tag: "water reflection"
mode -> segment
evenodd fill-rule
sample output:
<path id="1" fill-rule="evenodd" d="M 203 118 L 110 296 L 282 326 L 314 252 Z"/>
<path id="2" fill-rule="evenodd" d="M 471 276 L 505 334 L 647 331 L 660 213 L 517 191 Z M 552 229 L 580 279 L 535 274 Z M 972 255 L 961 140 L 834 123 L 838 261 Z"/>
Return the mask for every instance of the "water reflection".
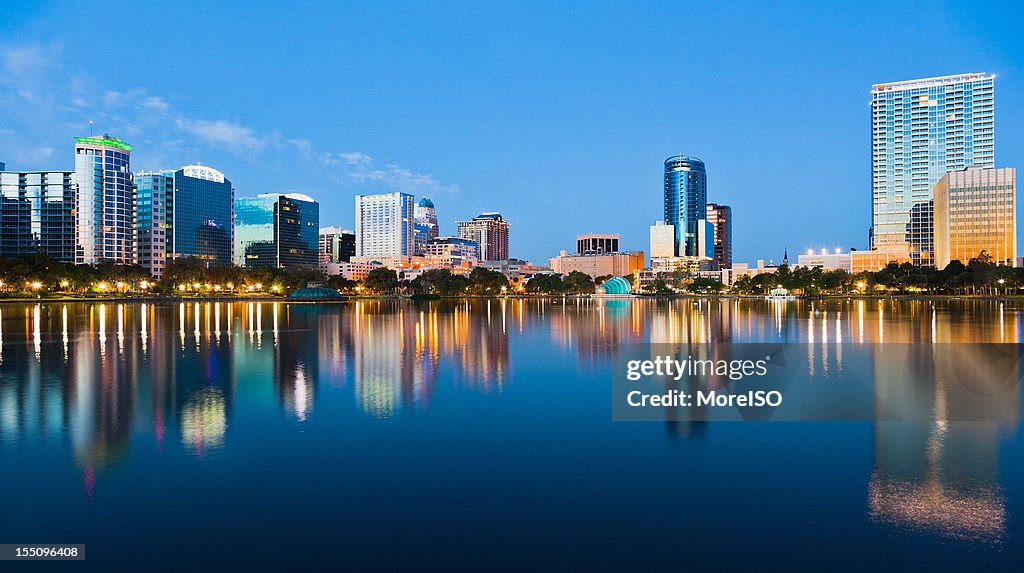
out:
<path id="1" fill-rule="evenodd" d="M 148 304 L 0 304 L 0 446 L 50 442 L 67 445 L 89 493 L 104 470 L 131 455 L 133 435 L 154 441 L 159 451 L 176 446 L 196 456 L 208 456 L 231 446 L 237 396 L 271 397 L 274 410 L 293 423 L 307 425 L 318 417 L 318 402 L 328 396 L 350 396 L 359 417 L 386 419 L 428 411 L 433 403 L 463 391 L 497 397 L 514 384 L 513 356 L 522 361 L 571 360 L 597 393 L 607 393 L 606 376 L 621 344 L 633 342 L 677 343 L 695 358 L 722 358 L 713 342 L 807 342 L 808 370 L 823 376 L 839 375 L 848 367 L 843 345 L 912 342 L 904 366 L 891 372 L 892 362 L 874 364 L 875 396 L 878 406 L 923 409 L 931 424 L 874 423 L 872 475 L 866 484 L 867 513 L 876 523 L 950 538 L 997 543 L 1007 537 L 1006 498 L 998 479 L 1000 442 L 1018 426 L 949 423 L 962 403 L 948 395 L 942 381 L 950 376 L 948 357 L 935 357 L 931 344 L 965 342 L 1020 342 L 1021 311 L 1017 302 L 952 301 L 576 300 L 491 300 L 415 303 L 369 300 L 340 305 L 308 305 L 277 302 Z M 671 436 L 702 437 L 715 428 L 673 410 L 665 421 Z"/>

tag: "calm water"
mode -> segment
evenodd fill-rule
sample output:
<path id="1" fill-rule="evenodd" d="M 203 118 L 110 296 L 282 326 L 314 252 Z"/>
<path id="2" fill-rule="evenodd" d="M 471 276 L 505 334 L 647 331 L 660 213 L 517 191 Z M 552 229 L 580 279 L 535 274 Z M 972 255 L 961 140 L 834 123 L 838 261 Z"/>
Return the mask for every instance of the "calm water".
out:
<path id="1" fill-rule="evenodd" d="M 610 384 L 618 344 L 629 342 L 801 341 L 813 343 L 822 368 L 836 361 L 838 345 L 883 342 L 1021 342 L 1023 317 L 1020 303 L 830 301 L 825 303 L 749 301 L 619 301 L 602 303 L 479 300 L 415 304 L 377 301 L 329 305 L 270 303 L 0 304 L 0 543 L 87 543 L 87 567 L 133 570 L 237 568 L 291 570 L 301 566 L 402 569 L 431 567 L 680 569 L 738 567 L 819 569 L 1017 567 L 1024 555 L 1024 453 L 1019 426 L 984 423 L 760 423 L 612 422 Z"/>

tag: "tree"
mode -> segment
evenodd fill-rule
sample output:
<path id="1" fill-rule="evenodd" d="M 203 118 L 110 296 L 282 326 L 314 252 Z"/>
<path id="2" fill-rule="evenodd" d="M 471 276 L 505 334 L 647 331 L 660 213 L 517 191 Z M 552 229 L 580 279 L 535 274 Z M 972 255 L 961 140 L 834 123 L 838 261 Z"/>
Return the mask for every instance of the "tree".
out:
<path id="1" fill-rule="evenodd" d="M 478 294 L 499 294 L 508 287 L 508 278 L 502 273 L 481 267 L 474 267 L 469 276 L 469 286 L 472 292 Z"/>
<path id="2" fill-rule="evenodd" d="M 595 282 L 588 274 L 578 271 L 573 271 L 564 279 L 564 283 L 566 292 L 582 294 L 592 294 L 595 290 Z"/>
<path id="3" fill-rule="evenodd" d="M 451 296 L 463 293 L 468 285 L 466 277 L 454 274 L 450 271 L 445 269 L 432 269 L 425 272 L 411 281 L 411 288 L 415 291 L 424 294 L 435 294 L 443 296 Z"/>
<path id="4" fill-rule="evenodd" d="M 379 267 L 371 270 L 363 280 L 362 283 L 363 287 L 373 292 L 380 293 L 384 293 L 391 292 L 398 288 L 399 282 L 397 274 L 394 270 L 383 267 Z"/>
<path id="5" fill-rule="evenodd" d="M 528 293 L 543 294 L 559 294 L 563 293 L 565 289 L 565 285 L 560 274 L 548 273 L 534 275 L 526 284 L 525 289 Z"/>

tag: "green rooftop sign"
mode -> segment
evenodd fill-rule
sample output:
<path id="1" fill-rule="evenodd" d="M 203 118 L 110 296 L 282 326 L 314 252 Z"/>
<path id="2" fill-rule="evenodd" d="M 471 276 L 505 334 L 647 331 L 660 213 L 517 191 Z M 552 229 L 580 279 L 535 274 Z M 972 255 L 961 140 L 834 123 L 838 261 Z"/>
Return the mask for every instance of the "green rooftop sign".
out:
<path id="1" fill-rule="evenodd" d="M 116 138 L 108 137 L 75 137 L 75 141 L 80 144 L 106 146 L 112 147 L 130 152 L 134 149 L 132 146 Z"/>

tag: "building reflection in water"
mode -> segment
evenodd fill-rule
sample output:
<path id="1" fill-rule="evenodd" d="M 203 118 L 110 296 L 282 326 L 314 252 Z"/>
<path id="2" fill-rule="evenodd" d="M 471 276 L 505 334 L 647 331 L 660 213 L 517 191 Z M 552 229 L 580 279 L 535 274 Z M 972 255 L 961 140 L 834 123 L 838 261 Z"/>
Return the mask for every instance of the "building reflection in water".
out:
<path id="1" fill-rule="evenodd" d="M 458 301 L 407 302 L 368 300 L 332 305 L 289 304 L 284 302 L 80 303 L 0 304 L 0 445 L 38 440 L 68 444 L 90 492 L 100 471 L 128 457 L 133 432 L 148 432 L 160 450 L 177 446 L 196 455 L 207 455 L 231 444 L 233 411 L 237 396 L 267 397 L 294 422 L 305 423 L 317 415 L 317 401 L 326 393 L 350 393 L 360 411 L 375 419 L 429 409 L 442 378 L 460 389 L 498 396 L 512 383 L 512 344 L 529 344 L 529 360 L 574 360 L 579 371 L 589 370 L 598 383 L 624 344 L 649 342 L 675 345 L 677 352 L 699 358 L 728 359 L 726 342 L 806 342 L 808 370 L 822 376 L 840 376 L 849 366 L 851 345 L 909 342 L 903 367 L 874 361 L 874 399 L 885 406 L 916 410 L 931 423 L 874 422 L 874 464 L 867 494 L 868 515 L 877 522 L 957 538 L 999 541 L 1005 537 L 1009 518 L 998 478 L 1000 440 L 1018 426 L 954 423 L 959 405 L 940 381 L 948 378 L 949 363 L 934 355 L 932 343 L 1020 342 L 1020 310 L 999 302 L 850 300 L 782 301 L 725 299 L 535 300 L 473 299 Z M 706 423 L 691 420 L 689 411 L 667 411 L 667 429 L 672 436 L 699 436 L 710 430 Z"/>

